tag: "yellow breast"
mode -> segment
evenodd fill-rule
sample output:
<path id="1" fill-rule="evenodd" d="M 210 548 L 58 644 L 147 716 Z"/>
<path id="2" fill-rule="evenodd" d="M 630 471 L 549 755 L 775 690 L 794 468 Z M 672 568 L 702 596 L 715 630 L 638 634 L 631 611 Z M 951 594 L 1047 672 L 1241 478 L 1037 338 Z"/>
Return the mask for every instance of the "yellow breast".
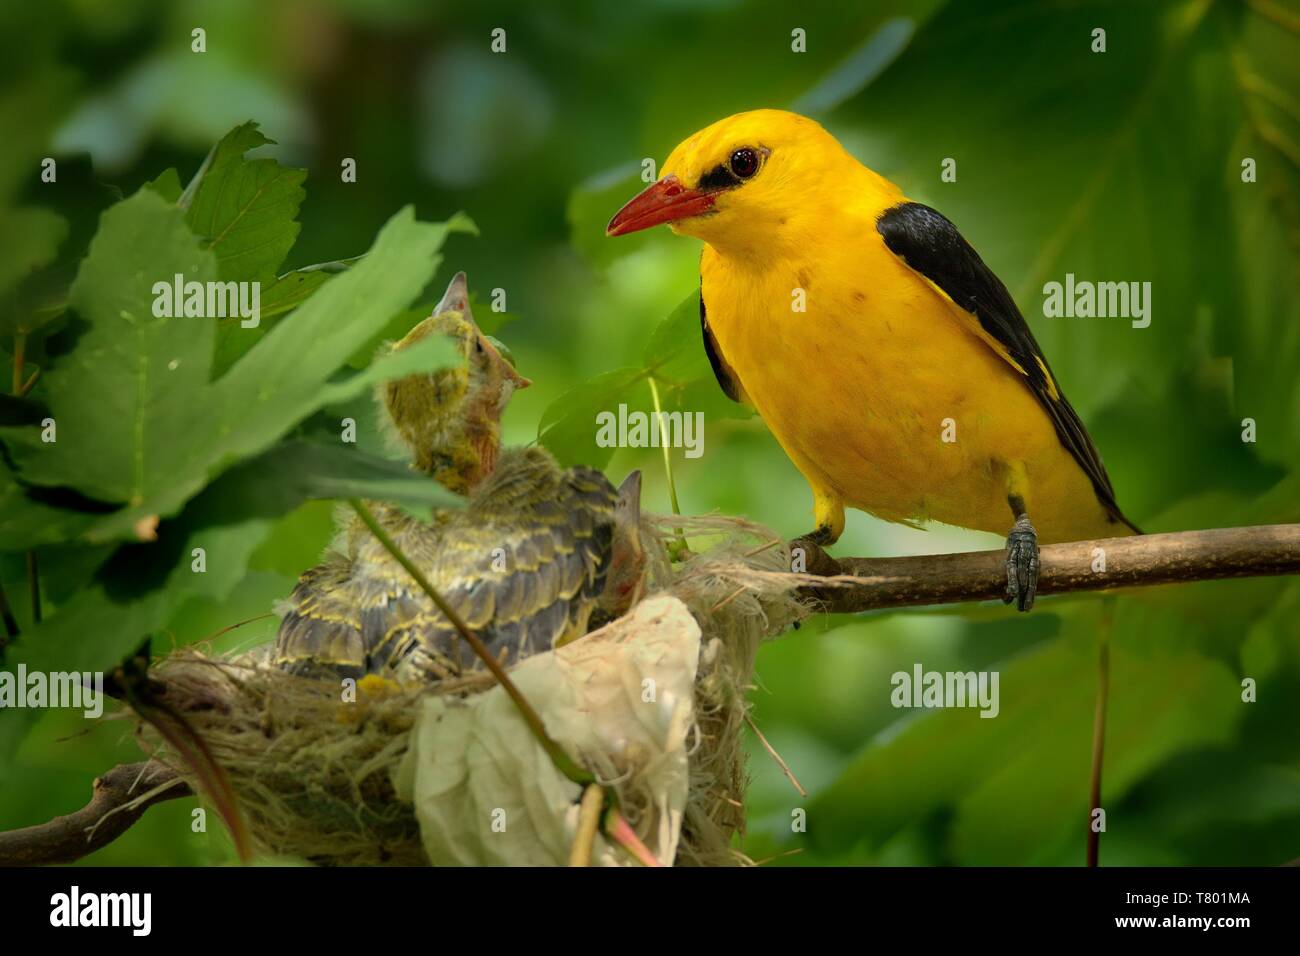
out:
<path id="1" fill-rule="evenodd" d="M 1114 533 L 1085 475 L 1061 444 L 1048 417 L 1016 371 L 954 313 L 956 306 L 888 250 L 874 228 L 881 197 L 868 195 L 864 201 L 822 219 L 824 231 L 801 250 L 778 261 L 757 262 L 745 257 L 727 258 L 706 245 L 701 267 L 703 293 L 709 322 L 721 350 L 766 424 L 814 489 L 827 489 L 852 506 L 894 521 L 929 519 L 1004 534 L 1012 523 L 1006 492 L 1008 467 L 1022 468 L 1029 485 L 1025 503 L 1044 542 Z"/>

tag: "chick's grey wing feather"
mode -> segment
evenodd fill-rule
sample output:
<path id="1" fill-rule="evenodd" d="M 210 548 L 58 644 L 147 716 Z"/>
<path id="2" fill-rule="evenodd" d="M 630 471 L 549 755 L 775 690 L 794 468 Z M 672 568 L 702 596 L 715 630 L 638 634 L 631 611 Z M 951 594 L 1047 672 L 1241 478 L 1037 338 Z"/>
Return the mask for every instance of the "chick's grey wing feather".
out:
<path id="1" fill-rule="evenodd" d="M 273 663 L 286 670 L 307 676 L 319 676 L 323 674 L 358 677 L 365 672 L 367 664 L 365 643 L 362 634 L 363 590 L 352 579 L 350 561 L 341 555 L 330 555 L 324 563 L 304 573 L 289 598 L 287 610 L 281 622 L 272 656 Z"/>
<path id="2" fill-rule="evenodd" d="M 581 632 L 604 586 L 612 552 L 617 492 L 601 473 L 584 467 L 561 471 L 545 451 L 531 448 L 503 460 L 496 473 L 476 491 L 463 511 L 441 512 L 433 522 L 422 522 L 393 507 L 373 505 L 376 519 L 490 651 L 507 661 L 551 648 L 560 637 Z M 348 556 L 336 556 L 303 575 L 294 592 L 277 640 L 275 660 L 283 666 L 302 672 L 321 670 L 342 674 L 395 672 L 400 678 L 437 679 L 475 667 L 478 662 L 453 625 L 375 538 L 359 522 L 352 526 Z"/>
<path id="3" fill-rule="evenodd" d="M 554 483 L 539 483 L 529 495 L 521 489 L 494 489 L 470 504 L 454 535 L 448 526 L 431 581 L 493 653 L 508 661 L 549 649 L 563 636 L 581 632 L 603 585 L 611 554 L 616 493 L 604 476 L 582 468 L 561 474 Z M 411 633 L 402 648 L 412 659 L 406 666 L 419 671 L 432 656 L 464 670 L 475 665 L 472 652 L 446 620 L 428 621 L 420 634 Z M 510 500 L 511 508 L 501 509 L 503 497 Z"/>

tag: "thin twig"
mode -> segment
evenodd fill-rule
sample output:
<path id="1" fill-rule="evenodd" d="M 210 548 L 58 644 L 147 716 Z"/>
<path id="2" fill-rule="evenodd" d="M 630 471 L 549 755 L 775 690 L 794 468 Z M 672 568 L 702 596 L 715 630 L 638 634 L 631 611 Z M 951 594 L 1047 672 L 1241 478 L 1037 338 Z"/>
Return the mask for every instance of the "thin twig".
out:
<path id="1" fill-rule="evenodd" d="M 590 863 L 595 837 L 600 825 L 605 799 L 604 790 L 598 784 L 590 784 L 584 792 L 580 803 L 577 830 L 568 861 L 569 867 L 588 867 Z"/>
<path id="2" fill-rule="evenodd" d="M 349 499 L 350 505 L 385 549 L 401 565 L 452 624 L 490 671 L 514 703 L 532 732 L 557 769 L 569 779 L 585 788 L 597 783 L 595 776 L 572 759 L 548 734 L 540 717 L 509 677 L 500 661 L 494 658 L 478 636 L 471 631 L 460 616 L 431 584 L 423 573 L 404 553 L 382 527 L 361 500 Z M 620 812 L 617 792 L 611 787 L 602 785 L 603 801 L 607 806 L 602 822 L 606 835 L 625 848 L 646 866 L 661 865 L 640 840 Z"/>
<path id="3" fill-rule="evenodd" d="M 1114 598 L 1107 598 L 1104 603 L 1102 620 L 1098 633 L 1098 683 L 1096 695 L 1090 775 L 1089 826 L 1087 837 L 1086 866 L 1096 868 L 1099 864 L 1100 829 L 1095 814 L 1101 808 L 1101 793 L 1105 738 L 1105 730 L 1109 691 L 1109 660 L 1110 638 L 1113 627 Z"/>
<path id="4" fill-rule="evenodd" d="M 1042 546 L 1039 594 L 1067 593 L 1229 578 L 1300 573 L 1300 524 L 1191 531 Z M 860 580 L 804 590 L 831 610 L 846 611 L 999 599 L 1005 587 L 1004 553 L 1000 551 L 885 559 L 834 558 L 803 540 L 810 573 L 821 575 L 852 575 Z M 127 829 L 149 804 L 190 793 L 181 783 L 106 819 L 105 812 L 130 803 L 128 780 L 138 777 L 144 764 L 116 768 L 96 781 L 96 797 L 84 810 L 39 826 L 0 834 L 0 864 L 70 862 L 107 843 Z M 444 612 L 510 694 L 532 728 L 541 722 L 486 649 L 387 535 L 359 501 L 352 504 L 372 532 Z M 1099 648 L 1099 677 L 1090 804 L 1099 805 L 1105 716 L 1109 688 L 1108 645 Z M 609 802 L 602 825 L 607 836 L 646 865 L 660 865 L 617 810 L 614 792 L 605 789 Z M 751 721 L 750 726 L 777 760 L 782 763 Z M 1094 572 L 1100 553 L 1104 553 L 1106 570 Z M 557 744 L 541 737 L 549 756 Z M 84 831 L 100 822 L 87 843 Z M 585 786 L 595 782 L 589 775 L 577 781 Z M 1096 847 L 1090 847 L 1089 861 L 1096 861 Z M 783 764 L 789 778 L 802 790 Z"/>
<path id="5" fill-rule="evenodd" d="M 23 384 L 23 374 L 25 362 L 26 346 L 26 332 L 15 332 L 12 371 L 12 392 L 16 395 L 20 395 Z"/>
<path id="6" fill-rule="evenodd" d="M 673 514 L 681 515 L 672 469 L 670 451 L 668 442 L 662 440 L 663 432 L 666 424 L 666 420 L 662 411 L 660 398 L 656 383 L 652 375 L 648 380 L 652 396 L 652 400 L 656 418 L 660 426 L 661 446 L 663 452 L 664 464 L 670 498 L 670 502 Z"/>
<path id="7" fill-rule="evenodd" d="M 557 768 L 570 780 L 583 786 L 596 782 L 594 776 L 575 762 L 548 734 L 540 717 L 509 677 L 499 661 L 493 656 L 478 636 L 471 631 L 457 612 L 433 586 L 424 574 L 402 551 L 374 517 L 362 501 L 356 498 L 348 500 L 351 506 L 379 542 L 407 572 L 452 624 L 460 635 L 483 662 L 515 704 L 525 722 Z"/>
<path id="8" fill-rule="evenodd" d="M 39 825 L 0 833 L 0 866 L 49 865 L 74 862 L 109 844 L 131 827 L 149 807 L 157 803 L 192 795 L 192 790 L 174 771 L 160 763 L 147 761 L 117 766 L 93 780 L 91 800 L 81 809 Z"/>
<path id="9" fill-rule="evenodd" d="M 801 797 L 807 797 L 808 793 L 795 776 L 785 761 L 765 737 L 749 713 L 745 713 L 745 720 L 762 745 L 778 765 L 784 774 L 794 787 Z"/>
<path id="10" fill-rule="evenodd" d="M 650 375 L 648 379 L 655 415 L 660 428 L 661 444 L 672 512 L 676 515 L 681 515 L 672 468 L 669 443 L 662 440 L 663 432 L 667 422 L 662 411 L 660 397 L 654 377 Z M 685 552 L 686 544 L 683 528 L 675 528 L 677 539 L 675 543 L 680 552 Z"/>
<path id="11" fill-rule="evenodd" d="M 745 557 L 754 557 L 782 543 L 781 538 L 774 538 L 768 542 L 752 549 L 744 554 Z"/>
<path id="12" fill-rule="evenodd" d="M 796 847 L 753 862 L 754 867 L 761 867 L 777 860 L 803 853 L 804 849 L 801 847 Z"/>
<path id="13" fill-rule="evenodd" d="M 3 623 L 4 629 L 4 635 L 0 636 L 0 651 L 19 636 L 20 630 L 2 585 L 0 585 L 0 619 Z"/>
<path id="14" fill-rule="evenodd" d="M 749 587 L 742 585 L 725 597 L 721 599 L 710 608 L 710 613 L 715 613 L 719 610 L 724 607 L 745 592 Z"/>
<path id="15" fill-rule="evenodd" d="M 35 385 L 41 374 L 41 367 L 36 367 L 27 379 L 15 393 L 18 397 L 22 397 L 29 393 Z"/>
<path id="16" fill-rule="evenodd" d="M 42 621 L 42 611 L 38 564 L 37 556 L 35 550 L 28 550 L 26 554 L 26 564 L 30 603 L 31 619 L 34 626 Z"/>
<path id="17" fill-rule="evenodd" d="M 30 380 L 24 382 L 23 376 L 25 363 L 27 336 L 25 332 L 15 332 L 14 341 L 12 376 L 12 391 L 15 396 L 22 397 L 35 384 L 37 369 Z M 36 553 L 30 549 L 26 554 L 26 561 L 32 625 L 39 624 L 42 616 Z M 0 612 L 5 612 L 5 625 L 11 639 L 17 635 L 16 624 L 11 629 L 10 624 L 12 616 L 6 600 L 0 597 Z"/>

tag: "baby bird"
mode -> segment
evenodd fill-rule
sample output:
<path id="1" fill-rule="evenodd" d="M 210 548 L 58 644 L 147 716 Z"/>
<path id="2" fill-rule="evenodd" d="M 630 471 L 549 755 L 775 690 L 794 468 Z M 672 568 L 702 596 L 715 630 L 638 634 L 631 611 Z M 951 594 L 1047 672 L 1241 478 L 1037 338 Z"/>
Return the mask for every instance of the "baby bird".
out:
<path id="1" fill-rule="evenodd" d="M 437 511 L 427 523 L 385 503 L 368 504 L 377 521 L 495 655 L 506 664 L 585 634 L 592 623 L 617 617 L 639 598 L 644 565 L 640 539 L 640 475 L 634 472 L 618 490 L 600 472 L 584 467 L 562 469 L 544 448 L 500 450 L 500 417 L 514 390 L 529 384 L 480 332 L 469 311 L 464 274 L 457 274 L 435 311 L 392 348 L 400 349 L 435 333 L 453 337 L 468 360 L 464 367 L 414 375 L 382 386 L 377 395 L 395 433 L 411 452 L 414 466 L 468 499 L 463 509 Z M 459 675 L 477 664 L 474 655 L 445 616 L 357 518 L 352 519 L 323 563 L 303 574 L 288 601 L 272 655 L 277 666 L 302 675 L 356 677 L 374 673 L 410 686 Z"/>
<path id="2" fill-rule="evenodd" d="M 496 344 L 479 330 L 469 309 L 466 274 L 460 271 L 453 277 L 443 297 L 430 316 L 413 328 L 402 340 L 387 347 L 395 352 L 433 335 L 446 335 L 457 344 L 467 364 L 383 383 L 377 389 L 376 398 L 387 411 L 387 420 L 414 457 L 414 467 L 428 473 L 451 491 L 462 495 L 494 470 L 500 446 L 500 417 L 514 391 L 531 385 L 501 354 Z"/>

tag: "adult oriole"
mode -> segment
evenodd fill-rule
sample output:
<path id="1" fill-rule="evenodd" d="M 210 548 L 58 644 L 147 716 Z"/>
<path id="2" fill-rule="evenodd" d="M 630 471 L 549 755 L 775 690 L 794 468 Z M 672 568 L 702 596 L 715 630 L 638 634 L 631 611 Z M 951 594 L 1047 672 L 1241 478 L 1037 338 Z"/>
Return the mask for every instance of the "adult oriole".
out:
<path id="1" fill-rule="evenodd" d="M 674 232 L 702 239 L 701 315 L 704 343 L 719 383 L 731 398 L 754 407 L 812 488 L 816 529 L 808 537 L 820 544 L 835 542 L 843 530 L 845 504 L 905 524 L 928 519 L 986 531 L 1004 531 L 1009 510 L 1014 523 L 1007 541 L 1008 600 L 1028 611 L 1036 588 L 1038 543 L 1110 536 L 1139 531 L 1121 512 L 1099 453 L 1058 383 L 1011 295 L 946 217 L 905 197 L 898 187 L 858 162 L 818 123 L 794 113 L 762 109 L 723 119 L 683 141 L 664 162 L 661 178 L 621 208 L 606 228 L 611 237 L 667 222 Z"/>

